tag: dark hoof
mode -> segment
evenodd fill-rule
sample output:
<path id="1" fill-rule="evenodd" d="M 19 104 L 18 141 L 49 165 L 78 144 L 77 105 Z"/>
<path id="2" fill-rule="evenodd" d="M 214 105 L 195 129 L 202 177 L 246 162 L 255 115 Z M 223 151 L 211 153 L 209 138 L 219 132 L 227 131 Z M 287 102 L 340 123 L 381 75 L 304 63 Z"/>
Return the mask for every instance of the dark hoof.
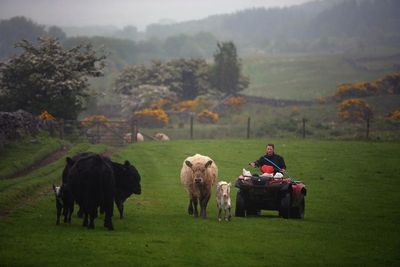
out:
<path id="1" fill-rule="evenodd" d="M 104 223 L 104 227 L 111 231 L 112 230 L 114 230 L 114 228 L 112 224 L 108 223 Z"/>

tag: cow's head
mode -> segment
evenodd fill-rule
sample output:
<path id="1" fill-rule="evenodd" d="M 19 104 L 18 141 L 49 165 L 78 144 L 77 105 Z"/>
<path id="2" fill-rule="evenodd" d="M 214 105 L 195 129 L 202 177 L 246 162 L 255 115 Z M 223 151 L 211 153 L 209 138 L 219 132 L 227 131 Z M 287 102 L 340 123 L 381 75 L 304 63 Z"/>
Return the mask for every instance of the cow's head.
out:
<path id="1" fill-rule="evenodd" d="M 133 193 L 136 194 L 141 194 L 141 183 L 140 185 L 141 178 L 139 173 L 137 169 L 127 160 L 126 160 L 123 165 L 125 175 L 124 176 L 128 178 L 132 187 Z"/>
<path id="2" fill-rule="evenodd" d="M 194 183 L 199 184 L 203 183 L 206 176 L 206 172 L 208 167 L 210 167 L 213 162 L 212 160 L 207 161 L 204 165 L 204 163 L 198 163 L 194 164 L 186 159 L 185 164 L 192 170 L 193 174 L 193 179 Z"/>
<path id="3" fill-rule="evenodd" d="M 63 190 L 62 186 L 56 186 L 53 184 L 52 186 L 53 190 L 56 200 L 59 204 L 63 205 Z"/>
<path id="4" fill-rule="evenodd" d="M 228 183 L 224 181 L 222 181 L 218 183 L 217 188 L 218 195 L 224 197 L 224 198 L 228 198 L 230 195 L 230 189 L 231 183 Z"/>

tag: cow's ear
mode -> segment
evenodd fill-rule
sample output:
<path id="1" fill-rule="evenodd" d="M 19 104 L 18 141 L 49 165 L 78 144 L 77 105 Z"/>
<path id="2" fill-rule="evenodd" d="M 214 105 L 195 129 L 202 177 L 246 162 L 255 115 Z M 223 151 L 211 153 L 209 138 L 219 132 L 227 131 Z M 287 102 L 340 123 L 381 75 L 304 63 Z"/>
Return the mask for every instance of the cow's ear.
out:
<path id="1" fill-rule="evenodd" d="M 66 161 L 68 165 L 73 165 L 74 163 L 75 162 L 71 159 L 73 158 L 68 157 L 67 156 Z"/>
<path id="2" fill-rule="evenodd" d="M 125 166 L 130 166 L 131 165 L 129 161 L 127 159 L 124 163 Z"/>
<path id="3" fill-rule="evenodd" d="M 190 161 L 186 160 L 185 163 L 189 168 L 192 168 L 193 165 L 192 164 Z"/>
<path id="4" fill-rule="evenodd" d="M 207 168 L 210 166 L 212 166 L 210 165 L 214 162 L 211 160 L 209 160 L 205 165 L 206 169 Z"/>
<path id="5" fill-rule="evenodd" d="M 54 192 L 56 192 L 56 188 L 54 184 L 52 186 Z"/>

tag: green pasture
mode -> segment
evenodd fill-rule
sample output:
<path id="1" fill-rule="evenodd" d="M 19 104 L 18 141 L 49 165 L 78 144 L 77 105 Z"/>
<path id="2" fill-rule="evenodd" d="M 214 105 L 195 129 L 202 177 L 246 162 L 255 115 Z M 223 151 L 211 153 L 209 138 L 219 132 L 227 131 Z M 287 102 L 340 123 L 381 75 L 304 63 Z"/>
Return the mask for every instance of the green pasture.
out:
<path id="1" fill-rule="evenodd" d="M 107 231 L 102 225 L 102 216 L 96 220 L 96 230 L 87 230 L 81 226 L 81 220 L 74 216 L 71 225 L 55 226 L 55 201 L 50 189 L 51 183 L 44 185 L 44 193 L 6 217 L 0 220 L 0 266 L 318 266 L 398 266 L 400 262 L 400 232 L 398 225 L 400 218 L 400 202 L 398 184 L 400 169 L 400 143 L 340 141 L 294 140 L 283 139 L 269 140 L 231 140 L 148 142 L 131 145 L 113 156 L 113 160 L 120 162 L 128 159 L 138 168 L 142 176 L 142 195 L 130 197 L 126 203 L 126 217 L 122 220 L 114 216 L 115 231 Z M 215 187 L 208 208 L 208 216 L 206 220 L 189 216 L 186 211 L 188 202 L 186 193 L 179 181 L 179 174 L 184 158 L 195 153 L 205 154 L 214 159 L 219 168 L 219 179 L 233 182 L 243 168 L 248 168 L 247 163 L 263 154 L 266 142 L 275 142 L 276 152 L 284 156 L 291 176 L 304 182 L 309 190 L 306 199 L 306 212 L 304 220 L 288 220 L 277 217 L 277 212 L 263 211 L 261 217 L 241 218 L 233 217 L 231 222 L 218 222 L 215 198 Z M 234 211 L 237 189 L 233 187 L 231 193 Z M 38 173 L 36 179 L 42 179 L 42 175 Z M 6 187 L 0 194 L 8 192 Z M 61 175 L 60 165 L 57 174 Z"/>
<path id="2" fill-rule="evenodd" d="M 34 137 L 27 137 L 18 142 L 6 145 L 1 148 L 0 157 L 0 179 L 9 177 L 18 172 L 23 170 L 29 166 L 41 160 L 49 154 L 61 148 L 66 143 L 56 138 L 49 138 L 49 136 L 43 133 L 42 133 Z"/>
<path id="3" fill-rule="evenodd" d="M 9 179 L 0 179 L 0 218 L 6 214 L 25 204 L 38 196 L 44 187 L 47 187 L 52 184 L 60 184 L 61 171 L 65 164 L 65 157 L 74 155 L 79 152 L 92 151 L 98 153 L 102 153 L 108 148 L 104 145 L 93 145 L 86 143 L 81 144 L 76 145 L 68 151 L 64 157 L 47 165 L 46 167 L 35 170 L 21 177 Z M 0 153 L 1 162 L 2 166 L 20 166 L 20 168 L 2 168 L 0 172 L 2 174 L 4 169 L 8 174 L 12 175 L 27 167 L 31 167 L 33 159 L 41 160 L 43 156 L 43 150 L 52 146 L 53 141 L 58 143 L 56 139 L 43 137 L 35 144 L 26 144 L 26 154 L 22 150 L 22 144 L 15 144 L 9 147 Z M 22 169 L 23 162 L 26 167 Z M 44 148 L 39 148 L 39 144 Z M 48 154 L 52 151 L 48 149 Z M 15 165 L 16 161 L 20 165 Z M 36 147 L 36 151 L 32 148 Z"/>
<path id="4" fill-rule="evenodd" d="M 249 76 L 251 82 L 249 88 L 244 91 L 244 94 L 271 98 L 284 99 L 289 99 L 308 100 L 320 97 L 332 96 L 335 92 L 336 88 L 339 84 L 348 83 L 365 80 L 370 81 L 380 78 L 397 70 L 393 66 L 399 63 L 399 57 L 393 57 L 391 58 L 386 54 L 381 57 L 376 52 L 374 56 L 362 56 L 341 54 L 333 55 L 266 55 L 255 58 L 247 58 L 243 60 L 243 70 L 245 74 Z"/>

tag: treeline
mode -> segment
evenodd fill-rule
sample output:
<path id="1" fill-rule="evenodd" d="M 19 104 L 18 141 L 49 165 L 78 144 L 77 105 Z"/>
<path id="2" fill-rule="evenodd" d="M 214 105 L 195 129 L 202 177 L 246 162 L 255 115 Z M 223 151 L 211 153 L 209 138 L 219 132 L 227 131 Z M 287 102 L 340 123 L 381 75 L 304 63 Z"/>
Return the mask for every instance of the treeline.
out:
<path id="1" fill-rule="evenodd" d="M 23 38 L 34 42 L 38 36 L 50 35 L 58 38 L 67 46 L 72 46 L 85 41 L 92 42 L 96 48 L 103 45 L 110 55 L 110 59 L 118 67 L 126 65 L 148 63 L 152 60 L 167 60 L 181 58 L 211 58 L 218 41 L 231 40 L 236 44 L 240 53 L 257 51 L 274 52 L 317 52 L 324 53 L 348 51 L 354 49 L 358 51 L 378 47 L 390 47 L 399 48 L 400 41 L 400 0 L 336 0 L 334 1 L 315 1 L 287 8 L 275 8 L 269 9 L 261 8 L 249 9 L 232 14 L 211 16 L 202 20 L 190 21 L 167 25 L 155 24 L 149 25 L 145 32 L 139 32 L 135 26 L 128 25 L 122 29 L 111 27 L 97 27 L 80 32 L 76 29 L 65 28 L 70 33 L 74 33 L 84 37 L 77 37 L 67 36 L 64 30 L 56 26 L 47 27 L 36 23 L 24 17 L 17 17 L 0 21 L 0 60 L 4 60 L 19 51 L 14 48 L 15 43 Z"/>
<path id="2" fill-rule="evenodd" d="M 155 38 L 147 40 L 135 41 L 126 38 L 110 37 L 68 37 L 62 29 L 56 26 L 47 27 L 43 25 L 40 25 L 29 19 L 24 17 L 15 17 L 8 20 L 4 20 L 0 21 L 0 60 L 5 60 L 13 55 L 21 53 L 21 49 L 15 47 L 15 43 L 23 39 L 37 44 L 37 37 L 57 37 L 65 47 L 73 47 L 82 43 L 91 43 L 97 51 L 101 50 L 109 55 L 109 60 L 112 65 L 120 69 L 127 65 L 148 63 L 154 60 L 167 60 L 177 58 L 211 58 L 218 42 L 216 38 L 210 33 L 200 32 L 193 35 L 188 35 L 182 34 L 169 37 L 163 40 Z M 130 30 L 123 28 L 128 32 Z"/>
<path id="3" fill-rule="evenodd" d="M 80 43 L 70 48 L 64 48 L 58 40 L 50 37 L 38 39 L 37 45 L 24 39 L 15 45 L 23 51 L 20 55 L 14 56 L 4 62 L 0 62 L 0 110 L 9 111 L 24 109 L 35 114 L 46 111 L 59 118 L 70 119 L 76 119 L 80 112 L 88 108 L 95 95 L 90 91 L 88 79 L 103 76 L 107 56 L 96 52 L 91 44 Z M 241 61 L 238 57 L 235 45 L 231 42 L 218 43 L 214 56 L 214 64 L 209 64 L 203 59 L 182 59 L 163 62 L 155 61 L 148 65 L 140 64 L 127 67 L 116 77 L 112 94 L 118 93 L 121 98 L 121 104 L 127 114 L 150 106 L 154 102 L 169 100 L 174 103 L 183 100 L 192 100 L 199 96 L 211 93 L 217 93 L 220 97 L 234 95 L 248 87 L 249 79 L 241 73 Z"/>
<path id="4" fill-rule="evenodd" d="M 339 0 L 337 1 L 316 1 L 288 8 L 275 8 L 271 9 L 259 8 L 241 11 L 234 14 L 209 17 L 203 20 L 169 25 L 150 25 L 147 29 L 146 36 L 161 36 L 165 38 L 182 32 L 187 34 L 199 31 L 209 32 L 221 39 L 232 39 L 240 48 L 248 50 L 259 49 L 270 52 L 339 52 L 347 50 L 381 46 L 399 47 L 400 41 L 400 1 L 396 0 Z"/>

